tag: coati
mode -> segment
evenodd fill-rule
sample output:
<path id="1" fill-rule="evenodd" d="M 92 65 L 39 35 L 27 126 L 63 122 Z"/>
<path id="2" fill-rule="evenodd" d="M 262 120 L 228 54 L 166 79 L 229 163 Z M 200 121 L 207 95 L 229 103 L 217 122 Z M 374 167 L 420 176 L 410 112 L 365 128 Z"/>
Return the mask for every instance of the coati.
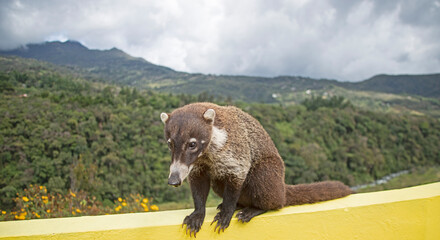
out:
<path id="1" fill-rule="evenodd" d="M 165 125 L 164 134 L 170 150 L 172 159 L 168 181 L 169 185 L 178 187 L 187 176 L 189 181 L 195 208 L 194 212 L 184 219 L 182 226 L 186 225 L 186 230 L 195 235 L 200 229 L 205 217 L 205 206 L 210 186 L 216 194 L 223 198 L 223 202 L 217 207 L 219 211 L 211 224 L 217 222 L 214 231 L 224 231 L 229 225 L 234 212 L 238 208 L 242 209 L 235 215 L 240 222 L 249 222 L 252 218 L 269 210 L 279 209 L 285 206 L 318 202 L 343 197 L 352 193 L 349 187 L 338 181 L 328 181 L 310 184 L 288 185 L 284 184 L 284 163 L 270 137 L 257 120 L 248 114 L 233 106 L 220 106 L 210 103 L 193 103 L 174 110 L 171 114 L 161 113 L 160 118 Z"/>

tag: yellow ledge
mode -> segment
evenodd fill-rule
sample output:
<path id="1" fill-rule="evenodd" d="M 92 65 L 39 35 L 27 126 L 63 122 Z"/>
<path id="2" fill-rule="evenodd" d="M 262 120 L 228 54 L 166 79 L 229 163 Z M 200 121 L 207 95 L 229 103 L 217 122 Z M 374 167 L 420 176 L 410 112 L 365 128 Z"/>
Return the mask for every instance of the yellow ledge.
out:
<path id="1" fill-rule="evenodd" d="M 258 216 L 247 224 L 238 223 L 235 217 L 224 233 L 218 234 L 213 232 L 214 227 L 209 225 L 217 211 L 212 208 L 208 208 L 206 218 L 201 230 L 197 235 L 197 239 L 336 239 L 425 239 L 440 240 L 440 182 L 404 189 L 351 195 L 345 198 L 316 204 L 288 207 L 278 211 L 274 211 Z M 184 217 L 193 211 L 191 209 L 173 211 L 82 217 L 18 221 L 0 222 L 0 239 L 139 239 L 190 239 L 181 227 Z"/>

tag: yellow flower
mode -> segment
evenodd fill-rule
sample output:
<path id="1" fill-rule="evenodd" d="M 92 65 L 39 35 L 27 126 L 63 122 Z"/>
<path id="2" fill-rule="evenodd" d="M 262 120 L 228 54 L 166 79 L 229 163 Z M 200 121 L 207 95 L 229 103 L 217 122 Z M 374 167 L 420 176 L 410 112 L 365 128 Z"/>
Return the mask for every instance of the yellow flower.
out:
<path id="1" fill-rule="evenodd" d="M 42 217 L 37 213 L 34 213 L 34 215 L 38 218 Z"/>
<path id="2" fill-rule="evenodd" d="M 122 207 L 121 206 L 117 206 L 115 209 L 116 212 L 120 211 Z"/>
<path id="3" fill-rule="evenodd" d="M 19 220 L 23 220 L 26 219 L 27 212 L 22 212 L 18 215 L 15 215 L 15 219 Z"/>
<path id="4" fill-rule="evenodd" d="M 126 202 L 122 202 L 122 206 L 125 206 L 123 207 L 127 206 L 127 203 Z"/>
<path id="5" fill-rule="evenodd" d="M 141 201 L 146 204 L 147 202 L 148 204 L 148 199 L 146 198 L 145 198 Z"/>
<path id="6" fill-rule="evenodd" d="M 6 214 L 6 211 L 4 211 L 0 212 L 4 215 Z"/>
<path id="7" fill-rule="evenodd" d="M 145 207 L 144 210 L 146 212 L 150 211 L 149 210 L 148 207 Z"/>
<path id="8" fill-rule="evenodd" d="M 15 219 L 20 220 L 25 220 L 26 217 L 25 216 L 20 214 L 19 216 L 15 215 Z"/>
<path id="9" fill-rule="evenodd" d="M 141 206 L 144 208 L 148 208 L 146 204 L 142 203 L 141 202 Z"/>
<path id="10" fill-rule="evenodd" d="M 73 197 L 76 197 L 76 194 L 70 191 L 70 195 Z"/>
<path id="11" fill-rule="evenodd" d="M 81 213 L 81 210 L 80 209 L 76 209 L 77 214 L 78 213 Z"/>
<path id="12" fill-rule="evenodd" d="M 51 210 L 49 209 L 45 211 L 48 213 L 51 213 Z"/>
<path id="13" fill-rule="evenodd" d="M 23 201 L 28 202 L 30 200 L 25 196 L 22 197 Z"/>
<path id="14" fill-rule="evenodd" d="M 152 205 L 151 204 L 150 209 L 154 211 L 158 211 L 159 209 L 157 205 Z"/>
<path id="15" fill-rule="evenodd" d="M 39 189 L 42 190 L 43 190 L 43 186 L 39 186 Z"/>
<path id="16" fill-rule="evenodd" d="M 76 215 L 75 211 L 72 211 L 72 215 Z"/>
<path id="17" fill-rule="evenodd" d="M 120 202 L 122 202 L 122 198 L 119 197 L 118 200 Z"/>

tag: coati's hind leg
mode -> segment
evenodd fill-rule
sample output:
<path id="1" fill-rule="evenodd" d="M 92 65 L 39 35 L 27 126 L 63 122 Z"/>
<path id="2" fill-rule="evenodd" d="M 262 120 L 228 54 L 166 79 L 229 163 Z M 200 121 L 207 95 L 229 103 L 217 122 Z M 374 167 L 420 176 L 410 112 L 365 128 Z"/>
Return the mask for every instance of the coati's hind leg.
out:
<path id="1" fill-rule="evenodd" d="M 250 207 L 246 207 L 237 213 L 236 216 L 238 219 L 238 221 L 244 222 L 242 223 L 248 222 L 254 217 L 261 214 L 265 213 L 267 211 L 261 209 Z"/>
<path id="2" fill-rule="evenodd" d="M 245 207 L 236 216 L 240 221 L 245 222 L 249 222 L 252 218 L 269 210 L 274 210 L 282 208 L 285 204 L 285 195 L 284 170 L 284 166 L 282 160 L 276 157 L 263 159 L 259 163 L 253 166 L 250 170 L 244 184 L 240 198 L 238 203 Z"/>

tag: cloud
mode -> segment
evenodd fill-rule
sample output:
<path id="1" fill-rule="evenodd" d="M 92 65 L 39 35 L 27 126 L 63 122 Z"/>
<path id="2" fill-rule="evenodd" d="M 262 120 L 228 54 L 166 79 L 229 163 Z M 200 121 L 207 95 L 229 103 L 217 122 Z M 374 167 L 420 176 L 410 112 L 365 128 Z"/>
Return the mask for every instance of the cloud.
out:
<path id="1" fill-rule="evenodd" d="M 440 0 L 427 1 L 398 0 L 382 1 L 376 0 L 352 1 L 348 0 L 322 1 L 265 1 L 261 0 L 185 1 L 174 0 L 148 1 L 127 0 L 123 1 L 27 1 L 11 0 L 0 2 L 0 48 L 12 48 L 31 42 L 72 39 L 80 41 L 88 47 L 102 49 L 117 47 L 135 56 L 143 57 L 151 62 L 167 66 L 181 71 L 223 74 L 258 75 L 264 76 L 295 75 L 351 81 L 361 80 L 379 73 L 399 74 L 404 73 L 421 73 L 440 72 Z"/>

